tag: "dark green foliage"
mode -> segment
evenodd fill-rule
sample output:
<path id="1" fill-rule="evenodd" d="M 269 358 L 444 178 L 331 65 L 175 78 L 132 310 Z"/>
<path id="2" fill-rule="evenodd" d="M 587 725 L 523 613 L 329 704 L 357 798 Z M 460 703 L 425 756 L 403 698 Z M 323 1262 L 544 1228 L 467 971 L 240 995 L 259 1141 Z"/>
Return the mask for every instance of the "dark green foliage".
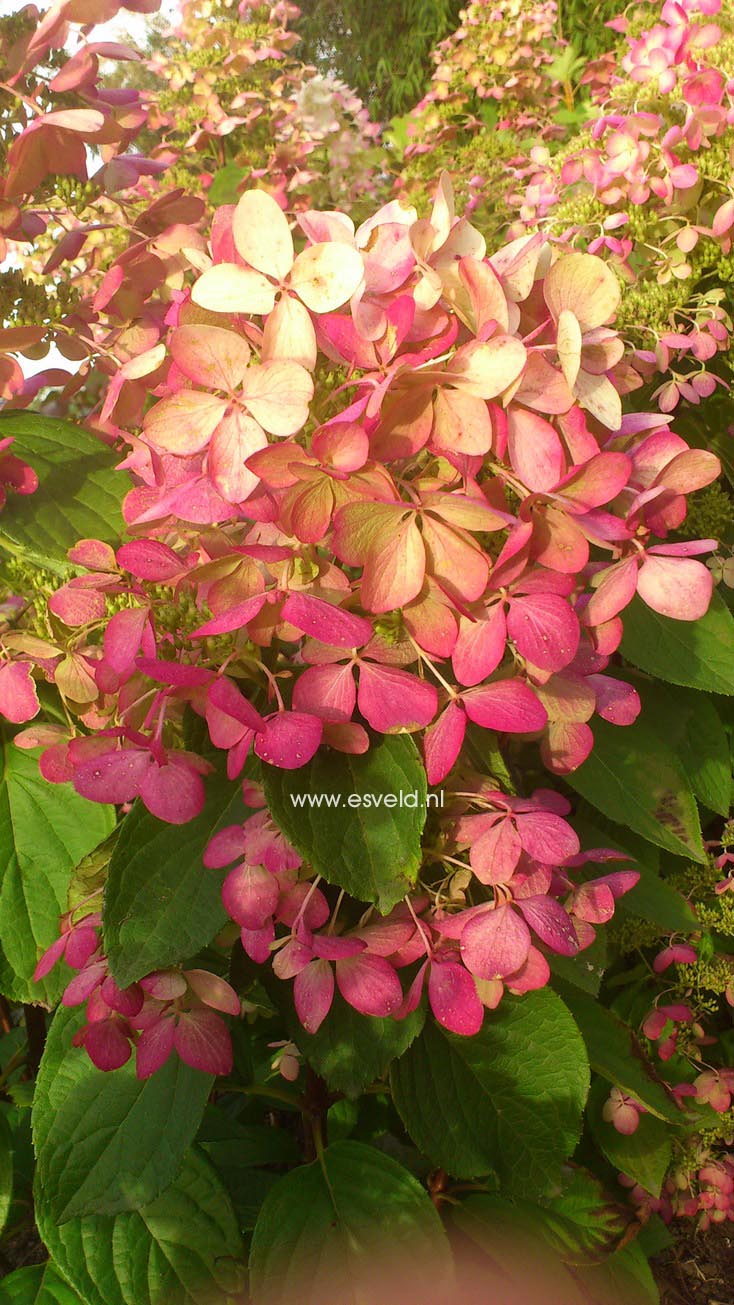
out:
<path id="1" fill-rule="evenodd" d="M 326 70 L 333 70 L 366 100 L 375 119 L 386 119 L 404 113 L 423 95 L 432 71 L 431 50 L 458 25 L 461 0 L 395 0 L 380 9 L 380 21 L 376 23 L 375 0 L 305 0 L 301 7 L 303 16 L 297 27 L 302 39 L 298 54 Z"/>
<path id="2" fill-rule="evenodd" d="M 612 49 L 618 42 L 619 38 L 617 34 L 605 26 L 606 22 L 618 15 L 623 7 L 615 0 L 600 0 L 591 7 L 585 0 L 558 0 L 558 15 L 560 28 L 565 39 L 571 43 L 579 55 L 587 59 L 594 59 Z"/>

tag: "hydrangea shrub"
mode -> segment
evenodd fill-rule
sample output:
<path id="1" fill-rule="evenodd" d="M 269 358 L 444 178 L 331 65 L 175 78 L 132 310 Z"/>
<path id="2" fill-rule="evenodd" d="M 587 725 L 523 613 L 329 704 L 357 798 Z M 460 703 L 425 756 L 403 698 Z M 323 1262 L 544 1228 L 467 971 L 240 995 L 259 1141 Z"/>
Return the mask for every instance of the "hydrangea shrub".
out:
<path id="1" fill-rule="evenodd" d="M 445 173 L 425 210 L 393 198 L 333 207 L 323 159 L 335 104 L 374 137 L 347 91 L 290 75 L 290 6 L 184 9 L 179 30 L 192 56 L 176 66 L 154 52 L 147 75 L 169 80 L 168 93 L 104 83 L 100 60 L 134 58 L 81 39 L 69 58 L 69 25 L 89 15 L 66 0 L 33 31 L 27 11 L 13 36 L 18 126 L 10 149 L 23 177 L 7 237 L 47 299 L 65 258 L 79 269 L 74 312 L 7 337 L 9 402 L 0 417 L 4 576 L 0 678 L 4 760 L 0 991 L 34 1012 L 55 1007 L 32 1098 L 35 1220 L 52 1260 L 8 1277 L 11 1301 L 35 1291 L 96 1305 L 342 1298 L 347 1279 L 374 1300 L 488 1289 L 505 1235 L 544 1257 L 568 1299 L 655 1291 L 646 1260 L 675 1214 L 714 1224 L 734 1214 L 727 1142 L 734 1069 L 724 1022 L 734 997 L 728 911 L 734 622 L 719 591 L 718 540 L 688 530 L 688 497 L 716 484 L 721 463 L 703 439 L 690 446 L 658 403 L 641 404 L 639 359 L 617 326 L 633 291 L 604 247 L 548 226 L 487 244 L 475 206 L 462 214 Z M 85 360 L 76 375 L 25 382 L 13 358 L 53 332 L 75 341 Z M 298 153 L 293 174 L 245 155 L 263 113 Z M 2 1066 L 11 1106 L 1 1130 L 18 1147 L 29 1104 L 23 1051 Z M 46 170 L 51 143 L 73 183 L 95 190 L 93 225 Z M 273 79 L 237 93 L 239 74 L 272 62 L 284 71 Z M 230 135 L 241 144 L 217 174 L 202 165 Z M 472 49 L 475 5 L 445 59 Z M 87 172 L 97 136 L 112 182 Z M 213 74 L 229 32 L 233 77 Z M 514 34 L 507 45 L 514 68 L 527 59 Z M 43 186 L 59 196 L 40 220 Z"/>

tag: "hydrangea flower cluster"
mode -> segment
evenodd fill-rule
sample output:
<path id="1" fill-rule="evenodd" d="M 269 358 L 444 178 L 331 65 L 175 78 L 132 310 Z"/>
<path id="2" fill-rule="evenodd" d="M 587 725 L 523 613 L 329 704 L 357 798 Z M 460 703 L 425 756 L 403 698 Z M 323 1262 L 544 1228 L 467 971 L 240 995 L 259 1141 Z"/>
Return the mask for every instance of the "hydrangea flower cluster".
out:
<path id="1" fill-rule="evenodd" d="M 515 0 L 473 0 L 461 13 L 461 25 L 433 51 L 435 68 L 429 90 L 409 114 L 406 123 L 407 144 L 396 188 L 413 199 L 436 176 L 436 159 L 449 171 L 468 217 L 481 205 L 483 224 L 487 218 L 488 190 L 491 194 L 491 207 L 503 209 L 501 199 L 536 169 L 527 157 L 527 138 L 548 141 L 563 138 L 564 130 L 554 116 L 568 97 L 563 85 L 552 73 L 553 61 L 568 47 L 557 31 L 557 6 L 554 0 L 537 0 L 536 4 Z"/>
<path id="2" fill-rule="evenodd" d="M 602 256 L 629 287 L 618 324 L 635 344 L 629 356 L 631 386 L 658 381 L 654 395 L 662 412 L 672 412 L 682 399 L 696 406 L 723 384 L 721 363 L 730 341 L 732 304 L 727 288 L 734 275 L 730 257 L 734 211 L 728 138 L 734 118 L 734 65 L 730 51 L 734 15 L 728 0 L 667 0 L 660 10 L 644 5 L 609 24 L 627 37 L 624 48 L 589 65 L 583 78 L 599 108 L 588 129 L 552 157 L 547 148 L 534 150 L 535 173 L 509 199 L 520 215 L 511 233 L 538 229 L 561 233 L 577 247 Z"/>
<path id="3" fill-rule="evenodd" d="M 147 63 L 159 82 L 151 112 L 159 140 L 153 154 L 170 165 L 169 182 L 196 194 L 197 183 L 209 187 L 224 163 L 241 188 L 256 181 L 271 192 L 284 209 L 308 208 L 330 203 L 349 204 L 375 195 L 381 131 L 356 93 L 337 78 L 323 75 L 297 58 L 299 37 L 291 28 L 301 14 L 298 6 L 286 0 L 270 5 L 229 0 L 183 0 L 173 28 Z"/>
<path id="4" fill-rule="evenodd" d="M 666 1180 L 660 1197 L 654 1197 L 632 1179 L 622 1176 L 621 1181 L 627 1187 L 640 1219 L 645 1220 L 652 1214 L 659 1214 L 667 1225 L 675 1218 L 696 1218 L 698 1230 L 704 1231 L 713 1225 L 734 1220 L 734 1159 L 729 1155 L 711 1155 L 703 1145 L 693 1163 L 674 1169 Z"/>
<path id="5" fill-rule="evenodd" d="M 197 715 L 235 782 L 250 758 L 287 771 L 307 766 L 321 746 L 358 756 L 383 735 L 410 733 L 420 742 L 429 785 L 448 784 L 451 801 L 431 832 L 416 890 L 384 917 L 334 897 L 284 840 L 265 809 L 214 836 L 205 856 L 209 868 L 229 868 L 222 896 L 250 957 L 294 984 L 295 1005 L 305 1029 L 317 1030 L 336 992 L 362 1014 L 404 1018 L 426 992 L 436 1019 L 457 1033 L 473 1034 L 504 993 L 542 987 L 549 979 L 547 952 L 570 956 L 589 945 L 637 874 L 622 867 L 588 880 L 582 867 L 620 859 L 602 848 L 582 854 L 565 799 L 546 788 L 521 797 L 468 765 L 467 737 L 499 742 L 507 754 L 534 740 L 548 769 L 564 774 L 589 756 L 594 713 L 622 727 L 640 711 L 635 689 L 606 672 L 622 636 L 622 613 L 636 592 L 657 613 L 688 621 L 706 612 L 712 574 L 698 559 L 715 541 L 660 543 L 685 519 L 687 494 L 719 474 L 714 455 L 687 447 L 659 414 L 623 415 L 614 371 L 623 350 L 611 324 L 619 302 L 618 280 L 600 259 L 532 236 L 488 254 L 480 233 L 454 210 L 451 186 L 443 177 L 428 219 L 392 200 L 356 229 L 345 213 L 310 210 L 292 228 L 273 196 L 256 189 L 217 211 L 195 283 L 171 298 L 165 340 L 137 357 L 134 382 L 145 382 L 154 396 L 124 461 L 135 482 L 123 508 L 133 538 L 117 549 L 84 539 L 69 554 L 78 571 L 49 600 L 46 636 L 19 630 L 5 638 L 6 657 L 31 686 L 37 676 L 56 684 L 71 725 L 36 724 L 19 736 L 21 746 L 43 745 L 41 771 L 93 801 L 126 804 L 137 798 L 159 819 L 181 825 L 202 811 L 212 751 L 191 748 L 184 718 Z M 84 917 L 67 923 L 66 955 L 81 968 L 66 999 L 88 1001 L 87 1049 L 101 1062 L 146 1038 L 142 1072 L 173 1046 L 185 1055 L 205 1027 L 221 1047 L 219 1010 L 235 1012 L 231 994 L 196 973 L 118 994 Z M 26 686 L 14 719 L 34 717 Z M 261 802 L 248 777 L 244 795 Z"/>

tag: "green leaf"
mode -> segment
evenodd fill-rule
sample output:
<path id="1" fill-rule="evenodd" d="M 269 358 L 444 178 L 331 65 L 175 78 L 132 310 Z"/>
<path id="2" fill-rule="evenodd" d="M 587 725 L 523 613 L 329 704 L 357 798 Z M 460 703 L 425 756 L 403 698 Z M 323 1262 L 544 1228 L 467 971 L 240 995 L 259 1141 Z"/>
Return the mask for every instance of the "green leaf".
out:
<path id="1" fill-rule="evenodd" d="M 451 1220 L 465 1236 L 489 1258 L 480 1260 L 469 1280 L 475 1289 L 467 1298 L 491 1305 L 507 1302 L 540 1305 L 551 1301 L 555 1305 L 588 1305 L 589 1299 L 576 1280 L 576 1274 L 569 1269 L 551 1246 L 542 1208 L 530 1201 L 491 1194 L 470 1195 L 451 1210 Z M 485 1294 L 487 1286 L 493 1289 Z"/>
<path id="2" fill-rule="evenodd" d="M 13 1151 L 14 1145 L 12 1132 L 8 1121 L 4 1115 L 0 1115 L 0 1231 L 1 1233 L 7 1222 L 13 1196 Z"/>
<path id="3" fill-rule="evenodd" d="M 339 754 L 321 749 L 309 766 L 293 771 L 263 766 L 263 778 L 268 806 L 276 822 L 296 848 L 328 882 L 339 886 L 361 901 L 375 903 L 386 914 L 415 881 L 421 858 L 420 839 L 426 816 L 426 777 L 415 743 L 409 735 L 384 736 L 363 755 Z M 340 797 L 339 805 L 309 806 L 308 796 L 331 795 Z M 413 806 L 385 806 L 385 799 L 405 802 L 407 796 Z M 351 795 L 361 795 L 362 805 L 348 805 Z"/>
<path id="4" fill-rule="evenodd" d="M 260 1124 L 243 1124 L 231 1118 L 215 1107 L 207 1107 L 196 1140 L 198 1145 L 203 1147 L 217 1170 L 221 1170 L 222 1166 L 247 1168 L 263 1165 L 281 1165 L 298 1163 L 301 1153 L 296 1137 L 284 1128 Z"/>
<path id="5" fill-rule="evenodd" d="M 153 970 L 174 964 L 191 956 L 207 944 L 228 920 L 221 899 L 222 875 L 203 867 L 202 854 L 213 833 L 226 825 L 240 823 L 250 814 L 244 806 L 240 782 L 230 782 L 219 774 L 207 778 L 206 804 L 201 814 L 181 827 L 159 821 L 138 802 L 124 822 L 110 863 L 105 892 L 103 919 L 105 947 L 115 979 L 123 988 Z"/>
<path id="6" fill-rule="evenodd" d="M 541 1191 L 557 1178 L 558 1167 L 572 1153 L 580 1137 L 583 1108 L 589 1085 L 589 1067 L 583 1040 L 562 1001 L 547 988 L 518 998 L 506 997 L 475 1037 L 451 1035 L 431 1021 L 420 1036 L 390 1070 L 394 1101 L 410 1137 L 431 1160 L 456 1177 L 473 1178 L 494 1171 L 511 1189 Z"/>
<path id="7" fill-rule="evenodd" d="M 228 163 L 215 172 L 207 196 L 208 202 L 214 207 L 219 207 L 226 204 L 236 204 L 240 196 L 239 185 L 248 174 L 247 170 L 234 163 Z"/>
<path id="8" fill-rule="evenodd" d="M 174 1054 L 154 1076 L 144 1081 L 137 1079 L 132 1060 L 112 1074 L 97 1070 L 84 1050 L 71 1045 L 73 1035 L 83 1022 L 82 1012 L 60 1007 L 51 1025 L 37 1080 L 33 1111 L 33 1139 L 37 1157 L 36 1188 L 50 1219 L 58 1223 L 93 1212 L 104 1216 L 139 1207 L 152 1200 L 172 1181 L 197 1130 L 214 1078 L 186 1065 Z"/>
<path id="9" fill-rule="evenodd" d="M 624 634 L 620 651 L 634 665 L 654 676 L 678 685 L 725 694 L 734 694 L 734 619 L 720 595 L 714 592 L 708 612 L 696 622 L 681 621 L 659 615 L 647 607 L 637 596 L 624 611 Z"/>
<path id="10" fill-rule="evenodd" d="M 554 984 L 572 1015 L 584 1038 L 591 1068 L 608 1081 L 636 1099 L 658 1118 L 677 1124 L 681 1117 L 664 1088 L 654 1075 L 653 1069 L 629 1026 L 591 997 L 559 979 L 555 979 Z"/>
<path id="11" fill-rule="evenodd" d="M 641 1114 L 635 1132 L 629 1135 L 620 1134 L 614 1126 L 603 1118 L 603 1108 L 609 1094 L 609 1085 L 599 1078 L 593 1084 L 588 1103 L 587 1118 L 592 1136 L 598 1147 L 616 1169 L 632 1178 L 656 1198 L 660 1196 L 662 1185 L 671 1163 L 673 1142 L 670 1126 L 660 1119 L 648 1113 Z"/>
<path id="12" fill-rule="evenodd" d="M 529 1199 L 513 1198 L 511 1205 L 504 1194 L 484 1194 L 471 1196 L 457 1208 L 456 1223 L 480 1245 L 487 1244 L 487 1232 L 501 1226 L 504 1213 L 509 1207 L 519 1226 L 536 1239 L 542 1238 L 565 1263 L 577 1265 L 593 1263 L 610 1252 L 624 1230 L 626 1220 L 618 1205 L 609 1199 L 599 1181 L 581 1169 L 565 1169 L 557 1189 L 541 1205 Z"/>
<path id="13" fill-rule="evenodd" d="M 119 1213 L 115 1216 L 91 1215 L 56 1225 L 43 1199 L 37 1199 L 36 1211 L 39 1230 L 57 1265 L 79 1293 L 85 1305 L 221 1305 L 242 1291 L 244 1272 L 242 1242 L 230 1200 L 207 1161 L 194 1152 L 188 1152 L 178 1177 L 156 1200 L 134 1212 Z"/>
<path id="14" fill-rule="evenodd" d="M 575 956 L 571 957 L 550 953 L 547 958 L 552 972 L 594 996 L 598 995 L 607 962 L 607 939 L 604 931 L 599 931 L 593 943 Z"/>
<path id="15" fill-rule="evenodd" d="M 584 847 L 606 847 L 627 852 L 630 857 L 628 868 L 633 868 L 641 875 L 638 883 L 616 903 L 616 914 L 621 917 L 637 917 L 658 925 L 664 931 L 689 933 L 701 927 L 696 914 L 686 899 L 661 876 L 659 868 L 659 855 L 656 849 L 631 833 L 605 820 L 585 804 L 581 804 L 580 813 L 573 821 Z M 610 866 L 599 863 L 593 870 L 593 874 L 608 872 Z M 553 970 L 565 978 L 570 977 L 555 966 L 555 957 L 551 963 Z M 581 953 L 579 959 L 587 953 Z"/>
<path id="16" fill-rule="evenodd" d="M 100 440 L 74 423 L 27 411 L 0 414 L 0 438 L 14 437 L 12 452 L 29 463 L 38 476 L 39 488 L 30 496 L 10 495 L 0 518 L 0 541 L 13 551 L 21 549 L 24 557 L 44 567 L 67 563 L 67 551 L 81 538 L 96 538 L 112 544 L 119 542 L 125 528 L 121 510 L 122 499 L 131 486 L 128 476 L 114 469 L 119 456 Z"/>
<path id="17" fill-rule="evenodd" d="M 65 1281 L 51 1262 L 48 1262 L 16 1270 L 4 1278 L 0 1284 L 0 1305 L 84 1305 L 79 1296 Z"/>
<path id="18" fill-rule="evenodd" d="M 728 738 L 713 701 L 707 696 L 698 691 L 646 681 L 636 678 L 643 702 L 642 720 L 662 739 L 666 740 L 676 753 L 697 798 L 710 809 L 726 817 L 729 813 L 732 780 Z"/>
<path id="19" fill-rule="evenodd" d="M 634 724 L 621 728 L 600 720 L 594 724 L 595 745 L 590 757 L 575 771 L 565 776 L 569 785 L 612 820 L 629 827 L 651 842 L 671 852 L 704 862 L 705 857 L 696 803 L 684 769 L 675 753 L 650 727 L 638 719 Z"/>
<path id="20" fill-rule="evenodd" d="M 603 1264 L 583 1271 L 583 1280 L 593 1291 L 595 1305 L 621 1305 L 659 1305 L 660 1297 L 653 1275 L 642 1248 L 636 1242 L 631 1242 L 608 1257 Z"/>
<path id="21" fill-rule="evenodd" d="M 425 1190 L 406 1169 L 383 1153 L 360 1142 L 340 1141 L 327 1148 L 315 1163 L 291 1171 L 268 1193 L 256 1224 L 250 1254 L 250 1280 L 253 1305 L 273 1305 L 277 1301 L 328 1301 L 353 1302 L 364 1299 L 359 1288 L 371 1284 L 364 1297 L 377 1300 L 374 1274 L 390 1284 L 390 1250 L 400 1256 L 398 1263 L 418 1301 L 429 1289 L 432 1294 L 449 1275 L 448 1246 L 440 1219 Z"/>
<path id="22" fill-rule="evenodd" d="M 616 1201 L 609 1199 L 598 1179 L 581 1169 L 564 1169 L 560 1188 L 547 1198 L 542 1209 L 542 1219 L 550 1242 L 567 1263 L 581 1264 L 601 1258 L 611 1250 L 624 1230 L 626 1218 Z"/>
<path id="23" fill-rule="evenodd" d="M 354 1099 L 376 1079 L 381 1078 L 395 1059 L 403 1054 L 420 1032 L 425 1020 L 425 1010 L 421 1007 L 402 1020 L 365 1016 L 354 1010 L 337 991 L 330 1012 L 316 1034 L 307 1034 L 293 1012 L 288 1012 L 290 1034 L 304 1057 L 333 1091 L 339 1091 Z"/>
<path id="24" fill-rule="evenodd" d="M 32 978 L 39 957 L 58 937 L 60 916 L 66 909 L 66 894 L 73 867 L 111 832 L 116 816 L 112 807 L 91 802 L 75 793 L 70 785 L 52 785 L 42 778 L 38 768 L 38 753 L 20 750 L 7 740 L 2 745 L 4 773 L 0 782 L 0 936 L 3 945 L 0 960 L 0 990 L 11 999 L 31 1003 L 57 1001 L 71 974 L 61 966 L 39 985 Z"/>

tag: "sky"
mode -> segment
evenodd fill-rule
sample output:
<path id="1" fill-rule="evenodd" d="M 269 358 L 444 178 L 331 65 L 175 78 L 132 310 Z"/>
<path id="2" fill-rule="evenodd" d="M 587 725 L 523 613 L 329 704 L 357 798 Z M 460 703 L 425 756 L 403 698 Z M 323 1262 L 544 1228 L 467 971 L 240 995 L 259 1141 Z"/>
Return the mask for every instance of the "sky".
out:
<path id="1" fill-rule="evenodd" d="M 133 44 L 141 41 L 144 36 L 147 16 L 130 13 L 123 10 L 112 21 L 95 28 L 94 39 L 111 39 L 116 36 L 123 36 Z M 0 0 L 0 17 L 6 17 L 20 11 L 24 6 L 24 0 Z M 168 16 L 176 9 L 175 0 L 163 0 L 162 12 Z M 51 7 L 47 0 L 35 0 L 37 6 L 42 12 Z"/>

